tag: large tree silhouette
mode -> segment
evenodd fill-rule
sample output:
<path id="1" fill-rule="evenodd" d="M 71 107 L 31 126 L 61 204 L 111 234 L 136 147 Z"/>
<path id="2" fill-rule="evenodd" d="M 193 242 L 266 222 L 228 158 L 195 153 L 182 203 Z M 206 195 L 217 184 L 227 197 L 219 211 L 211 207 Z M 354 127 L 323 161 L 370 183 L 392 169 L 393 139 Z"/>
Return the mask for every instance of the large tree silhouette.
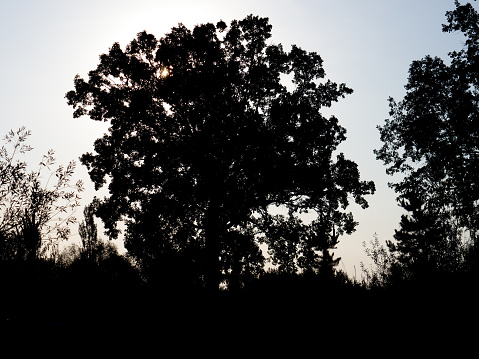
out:
<path id="1" fill-rule="evenodd" d="M 259 215 L 267 215 L 269 205 L 283 205 L 292 211 L 313 210 L 331 217 L 346 207 L 351 196 L 363 207 L 368 206 L 364 196 L 374 191 L 374 183 L 360 181 L 357 165 L 340 154 L 334 161 L 332 156 L 339 143 L 345 140 L 345 130 L 334 116 L 326 119 L 319 111 L 353 91 L 349 87 L 326 80 L 321 58 L 317 53 L 305 51 L 294 45 L 288 53 L 280 45 L 268 44 L 272 28 L 267 18 L 249 16 L 243 20 L 231 22 L 229 28 L 223 21 L 195 26 L 192 31 L 180 24 L 159 40 L 143 31 L 123 51 L 116 42 L 107 54 L 101 55 L 98 67 L 89 72 L 88 81 L 78 76 L 74 79 L 74 90 L 67 93 L 68 104 L 74 106 L 74 117 L 87 115 L 93 120 L 110 122 L 109 132 L 95 142 L 95 153 L 87 153 L 81 158 L 97 188 L 108 183 L 110 196 L 102 201 L 97 211 L 111 236 L 118 235 L 117 222 L 123 220 L 126 224 L 125 247 L 144 264 L 153 263 L 170 251 L 192 254 L 199 268 L 205 268 L 207 286 L 214 291 L 218 288 L 223 263 L 229 262 L 228 268 L 239 268 L 239 264 L 230 264 L 231 260 L 259 259 L 249 245 L 237 245 L 228 241 L 253 240 Z M 225 257 L 223 251 L 234 247 L 236 252 Z"/>

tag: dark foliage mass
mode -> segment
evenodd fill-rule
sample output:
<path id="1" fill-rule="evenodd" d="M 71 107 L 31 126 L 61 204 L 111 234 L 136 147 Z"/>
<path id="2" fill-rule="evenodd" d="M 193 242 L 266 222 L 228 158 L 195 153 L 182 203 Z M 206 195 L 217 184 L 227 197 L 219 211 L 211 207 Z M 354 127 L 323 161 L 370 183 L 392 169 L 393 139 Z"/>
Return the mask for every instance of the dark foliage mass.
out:
<path id="1" fill-rule="evenodd" d="M 39 348 L 57 338 L 55 349 L 62 343 L 102 344 L 151 342 L 178 352 L 209 347 L 228 355 L 251 348 L 281 349 L 294 341 L 296 351 L 311 344 L 323 353 L 347 343 L 353 348 L 381 348 L 382 343 L 394 343 L 417 350 L 426 332 L 437 341 L 452 341 L 459 327 L 463 343 L 477 316 L 477 306 L 473 301 L 477 287 L 478 174 L 479 104 L 479 16 L 471 5 L 457 2 L 455 10 L 448 12 L 444 32 L 460 31 L 465 36 L 464 49 L 450 53 L 450 62 L 428 56 L 411 64 L 405 98 L 399 102 L 390 99 L 390 117 L 379 130 L 383 146 L 374 153 L 385 164 L 388 175 L 400 174 L 399 181 L 391 183 L 399 204 L 407 213 L 401 217 L 395 235 L 383 245 L 377 237 L 364 247 L 372 265 L 361 264 L 362 276 L 351 278 L 337 268 L 339 261 L 332 252 L 342 235 L 354 232 L 357 222 L 347 210 L 351 200 L 366 209 L 366 195 L 374 193 L 374 182 L 361 180 L 357 165 L 336 150 L 347 134 L 335 117 L 325 118 L 320 112 L 353 91 L 345 85 L 326 80 L 321 56 L 293 45 L 289 52 L 270 42 L 272 28 L 267 19 L 251 16 L 237 22 L 198 25 L 191 30 L 180 24 L 159 40 L 143 31 L 124 49 L 115 43 L 86 80 L 78 76 L 66 98 L 76 117 L 85 116 L 111 124 L 108 132 L 81 159 L 97 189 L 107 184 L 110 195 L 86 206 L 78 230 L 81 241 L 60 251 L 59 242 L 69 237 L 83 183 L 70 184 L 75 163 L 53 170 L 53 150 L 43 157 L 38 171 L 30 172 L 26 163 L 17 158 L 32 149 L 25 143 L 30 133 L 23 128 L 7 135 L 0 153 L 0 322 L 12 339 L 41 338 Z M 125 255 L 99 235 L 95 218 L 101 219 L 110 238 L 118 237 L 124 227 Z"/>

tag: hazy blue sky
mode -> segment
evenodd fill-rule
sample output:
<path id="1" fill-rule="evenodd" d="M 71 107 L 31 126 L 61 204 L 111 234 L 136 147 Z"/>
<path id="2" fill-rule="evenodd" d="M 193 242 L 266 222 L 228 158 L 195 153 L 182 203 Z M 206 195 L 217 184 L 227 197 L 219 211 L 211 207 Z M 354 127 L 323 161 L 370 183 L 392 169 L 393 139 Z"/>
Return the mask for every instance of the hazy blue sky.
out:
<path id="1" fill-rule="evenodd" d="M 50 147 L 55 149 L 60 163 L 65 163 L 92 149 L 93 141 L 102 135 L 107 126 L 86 118 L 72 119 L 72 109 L 65 103 L 64 94 L 73 88 L 73 79 L 76 74 L 83 76 L 97 65 L 99 55 L 107 51 L 114 42 L 119 42 L 123 47 L 144 29 L 159 38 L 180 22 L 191 28 L 197 23 L 239 20 L 250 14 L 269 17 L 273 28 L 272 43 L 282 43 L 287 50 L 293 43 L 309 51 L 316 51 L 322 56 L 327 77 L 336 82 L 344 82 L 355 90 L 354 94 L 334 105 L 328 113 L 336 115 L 348 132 L 348 138 L 340 149 L 349 158 L 357 162 L 363 179 L 375 180 L 378 193 L 369 198 L 370 209 L 357 211 L 352 207 L 360 224 L 355 234 L 342 238 L 336 254 L 343 258 L 340 267 L 353 274 L 355 265 L 359 276 L 359 262 L 365 259 L 361 243 L 372 240 L 375 231 L 382 242 L 391 238 L 398 223 L 401 211 L 396 205 L 394 192 L 387 187 L 388 178 L 381 162 L 376 161 L 372 151 L 381 145 L 376 127 L 388 117 L 387 97 L 392 96 L 399 100 L 403 95 L 410 63 L 429 54 L 446 58 L 449 51 L 461 48 L 462 35 L 441 33 L 441 24 L 445 22 L 445 12 L 454 8 L 454 0 L 253 0 L 168 1 L 158 0 L 0 0 L 0 137 L 9 130 L 25 126 L 32 131 L 30 143 L 35 149 L 28 157 L 29 162 L 38 162 Z M 79 165 L 76 176 L 85 180 L 87 189 L 82 203 L 89 203 L 94 193 L 85 168 Z"/>

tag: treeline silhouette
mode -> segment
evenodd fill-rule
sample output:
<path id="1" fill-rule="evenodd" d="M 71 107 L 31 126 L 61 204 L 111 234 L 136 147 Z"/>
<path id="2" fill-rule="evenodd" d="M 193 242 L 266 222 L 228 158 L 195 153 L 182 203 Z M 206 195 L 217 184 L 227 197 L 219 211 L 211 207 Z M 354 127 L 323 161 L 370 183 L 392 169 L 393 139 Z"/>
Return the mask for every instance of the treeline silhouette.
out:
<path id="1" fill-rule="evenodd" d="M 249 16 L 238 22 L 197 25 L 192 31 L 181 24 L 160 40 L 143 31 L 123 50 L 115 43 L 87 78 L 75 77 L 74 89 L 65 95 L 76 117 L 86 115 L 95 120 L 110 121 L 109 132 L 94 143 L 95 152 L 80 157 L 97 189 L 108 184 L 109 197 L 93 200 L 85 209 L 77 230 L 82 241 L 62 249 L 59 244 L 70 236 L 84 183 L 71 184 L 75 163 L 53 169 L 55 161 L 53 150 L 43 157 L 36 172 L 17 158 L 30 150 L 26 128 L 8 133 L 0 153 L 0 321 L 12 335 L 80 336 L 85 341 L 128 333 L 129 338 L 187 342 L 193 338 L 221 344 L 240 340 L 251 345 L 254 332 L 275 343 L 284 338 L 340 343 L 337 334 L 353 328 L 363 336 L 373 331 L 377 341 L 394 335 L 420 336 L 423 330 L 447 331 L 464 324 L 461 320 L 478 314 L 472 299 L 477 288 L 478 169 L 478 14 L 470 4 L 456 4 L 456 9 L 447 13 L 446 32 L 459 31 L 467 37 L 463 51 L 450 53 L 451 64 L 429 56 L 411 65 L 406 97 L 399 104 L 390 98 L 391 116 L 379 130 L 383 146 L 374 154 L 386 164 L 388 174 L 402 173 L 401 182 L 391 184 L 405 210 L 395 234 L 384 246 L 377 237 L 364 247 L 373 264 L 362 266 L 361 274 L 351 277 L 336 268 L 339 262 L 333 252 L 341 236 L 353 232 L 357 224 L 352 214 L 346 211 L 351 199 L 365 209 L 368 205 L 365 197 L 375 192 L 374 182 L 361 180 L 356 163 L 334 153 L 346 136 L 336 117 L 325 118 L 320 111 L 353 91 L 345 85 L 326 80 L 320 55 L 294 47 L 288 52 L 280 45 L 267 44 L 272 32 L 267 18 Z M 99 235 L 95 218 L 102 219 L 108 238 L 119 237 L 118 222 L 123 222 L 126 253 L 120 255 L 115 247 Z M 292 75 L 291 87 L 284 84 L 284 75 Z M 304 221 L 305 212 L 315 219 Z"/>

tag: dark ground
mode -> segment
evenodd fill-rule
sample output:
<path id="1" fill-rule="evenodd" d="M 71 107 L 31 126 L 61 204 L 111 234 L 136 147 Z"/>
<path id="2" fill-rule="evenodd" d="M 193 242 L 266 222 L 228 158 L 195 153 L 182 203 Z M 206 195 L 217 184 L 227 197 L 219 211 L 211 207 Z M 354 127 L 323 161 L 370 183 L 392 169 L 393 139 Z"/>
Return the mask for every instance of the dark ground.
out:
<path id="1" fill-rule="evenodd" d="M 104 281 L 97 277 L 96 281 L 70 277 L 68 283 L 60 275 L 54 279 L 18 277 L 15 283 L 3 281 L 0 306 L 1 329 L 0 344 L 4 347 L 13 346 L 18 353 L 44 351 L 68 356 L 77 352 L 95 352 L 100 349 L 108 353 L 130 351 L 134 354 L 151 347 L 161 352 L 168 349 L 178 353 L 215 353 L 225 357 L 243 352 L 249 356 L 283 354 L 289 351 L 296 354 L 310 347 L 318 353 L 377 353 L 387 356 L 401 352 L 416 353 L 421 349 L 427 354 L 452 350 L 455 357 L 463 350 L 478 340 L 478 293 L 470 281 L 452 280 L 448 283 L 397 287 L 393 289 L 366 289 L 358 285 L 332 285 L 316 280 L 269 278 L 258 281 L 236 294 L 222 292 L 213 297 L 198 290 L 152 288 L 138 282 Z"/>

